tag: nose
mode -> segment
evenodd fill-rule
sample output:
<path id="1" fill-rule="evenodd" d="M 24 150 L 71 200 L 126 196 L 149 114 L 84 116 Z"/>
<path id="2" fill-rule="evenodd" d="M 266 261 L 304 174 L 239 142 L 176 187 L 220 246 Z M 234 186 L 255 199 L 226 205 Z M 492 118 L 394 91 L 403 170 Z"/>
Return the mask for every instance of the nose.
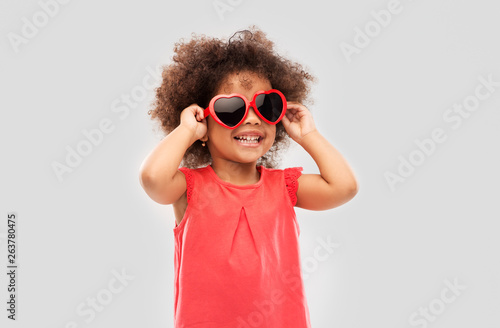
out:
<path id="1" fill-rule="evenodd" d="M 249 109 L 249 111 L 243 123 L 244 124 L 250 123 L 251 124 L 256 124 L 260 125 L 261 124 L 261 120 L 259 116 L 256 113 L 253 107 L 251 106 Z"/>

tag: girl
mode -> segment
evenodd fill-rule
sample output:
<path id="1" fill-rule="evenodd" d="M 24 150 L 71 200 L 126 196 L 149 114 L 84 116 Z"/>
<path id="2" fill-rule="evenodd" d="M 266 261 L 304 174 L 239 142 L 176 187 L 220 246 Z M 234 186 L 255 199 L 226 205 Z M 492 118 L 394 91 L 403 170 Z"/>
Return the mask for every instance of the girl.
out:
<path id="1" fill-rule="evenodd" d="M 146 193 L 159 204 L 173 204 L 176 221 L 173 231 L 175 243 L 174 327 L 208 328 L 278 327 L 295 328 L 310 327 L 309 313 L 302 280 L 298 239 L 300 232 L 293 206 L 311 210 L 328 210 L 351 200 L 358 191 L 356 178 L 345 159 L 319 132 L 308 109 L 302 104 L 309 92 L 308 83 L 315 79 L 299 65 L 276 54 L 271 43 L 262 31 L 253 26 L 248 30 L 238 32 L 226 42 L 218 39 L 194 35 L 190 42 L 176 42 L 173 63 L 163 69 L 163 83 L 157 90 L 151 119 L 158 119 L 167 135 L 142 163 L 140 170 L 140 182 Z M 303 167 L 277 169 L 275 155 L 289 144 L 290 138 L 302 146 L 316 162 L 321 174 L 302 174 Z"/>

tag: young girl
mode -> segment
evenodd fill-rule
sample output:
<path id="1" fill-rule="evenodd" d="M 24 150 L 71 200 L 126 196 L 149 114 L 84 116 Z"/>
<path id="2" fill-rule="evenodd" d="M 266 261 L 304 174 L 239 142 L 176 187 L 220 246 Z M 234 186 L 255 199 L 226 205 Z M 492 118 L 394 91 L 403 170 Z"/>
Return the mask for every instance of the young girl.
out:
<path id="1" fill-rule="evenodd" d="M 140 182 L 146 193 L 159 204 L 173 204 L 176 221 L 173 230 L 175 245 L 174 326 L 195 328 L 242 328 L 255 327 L 278 328 L 310 328 L 309 313 L 302 280 L 298 239 L 300 232 L 293 206 L 311 210 L 328 210 L 353 199 L 358 189 L 355 176 L 345 159 L 317 130 L 310 112 L 302 103 L 309 93 L 308 83 L 315 79 L 299 65 L 276 54 L 272 42 L 254 25 L 248 30 L 238 32 L 227 41 L 194 35 L 190 42 L 176 42 L 173 63 L 164 67 L 162 84 L 157 90 L 152 119 L 158 119 L 167 135 L 142 163 L 140 170 Z M 301 145 L 316 162 L 321 174 L 302 174 L 303 167 L 276 168 L 275 155 L 289 144 L 289 138 Z"/>

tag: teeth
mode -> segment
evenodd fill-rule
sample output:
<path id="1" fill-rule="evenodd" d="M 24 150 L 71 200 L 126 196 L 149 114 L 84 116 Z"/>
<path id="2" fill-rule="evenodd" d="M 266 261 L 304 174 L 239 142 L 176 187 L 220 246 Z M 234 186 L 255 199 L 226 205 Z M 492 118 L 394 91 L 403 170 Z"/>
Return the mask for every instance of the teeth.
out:
<path id="1" fill-rule="evenodd" d="M 239 137 L 235 137 L 237 138 L 241 140 L 241 139 L 246 140 L 258 140 L 259 138 L 259 136 L 237 136 Z"/>
<path id="2" fill-rule="evenodd" d="M 240 136 L 236 137 L 236 139 L 243 143 L 258 143 L 259 136 Z"/>

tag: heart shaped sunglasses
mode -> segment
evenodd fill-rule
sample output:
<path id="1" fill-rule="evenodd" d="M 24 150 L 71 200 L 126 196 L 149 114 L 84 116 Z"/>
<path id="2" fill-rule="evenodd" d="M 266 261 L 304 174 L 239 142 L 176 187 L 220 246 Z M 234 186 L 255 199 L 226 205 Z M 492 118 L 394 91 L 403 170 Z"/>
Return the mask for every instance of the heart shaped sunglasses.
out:
<path id="1" fill-rule="evenodd" d="M 235 129 L 242 123 L 248 114 L 250 106 L 252 107 L 259 117 L 269 124 L 273 125 L 278 123 L 285 114 L 287 106 L 286 100 L 284 96 L 279 90 L 273 89 L 266 91 L 262 90 L 255 93 L 252 101 L 248 101 L 242 94 L 234 93 L 227 95 L 221 94 L 212 98 L 208 106 L 204 111 L 204 117 L 211 115 L 216 122 L 228 129 Z"/>

